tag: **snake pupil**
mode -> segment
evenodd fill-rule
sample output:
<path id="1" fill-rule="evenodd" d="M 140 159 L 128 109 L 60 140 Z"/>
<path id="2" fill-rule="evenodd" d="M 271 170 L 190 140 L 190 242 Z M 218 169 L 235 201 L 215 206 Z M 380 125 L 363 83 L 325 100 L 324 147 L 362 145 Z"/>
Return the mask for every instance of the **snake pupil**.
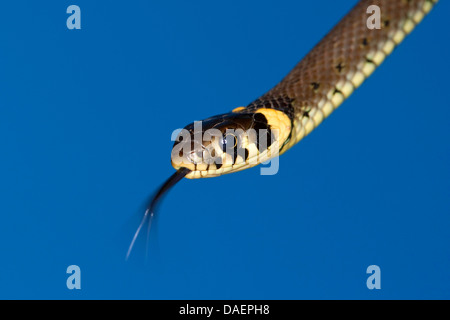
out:
<path id="1" fill-rule="evenodd" d="M 227 141 L 225 135 L 222 139 L 221 144 L 223 153 L 224 152 L 226 152 L 227 145 Z"/>
<path id="2" fill-rule="evenodd" d="M 237 144 L 237 140 L 235 135 L 231 134 L 224 134 L 223 138 L 222 139 L 222 151 L 225 152 L 226 152 L 228 148 L 235 148 Z"/>

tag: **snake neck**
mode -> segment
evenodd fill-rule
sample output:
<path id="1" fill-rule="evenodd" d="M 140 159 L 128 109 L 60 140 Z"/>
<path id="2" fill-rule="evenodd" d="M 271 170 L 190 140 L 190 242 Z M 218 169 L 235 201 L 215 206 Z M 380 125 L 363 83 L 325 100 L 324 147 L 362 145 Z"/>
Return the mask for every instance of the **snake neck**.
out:
<path id="1" fill-rule="evenodd" d="M 306 55 L 280 83 L 261 97 L 250 104 L 247 108 L 272 108 L 283 112 L 291 121 L 291 132 L 288 139 L 279 152 L 283 153 L 310 133 L 318 126 L 352 94 L 373 72 L 384 60 L 422 20 L 438 0 L 415 0 L 403 1 L 381 0 L 362 0 Z M 380 10 L 380 27 L 372 29 L 368 27 L 367 22 L 371 15 L 368 11 L 369 6 L 377 6 Z"/>

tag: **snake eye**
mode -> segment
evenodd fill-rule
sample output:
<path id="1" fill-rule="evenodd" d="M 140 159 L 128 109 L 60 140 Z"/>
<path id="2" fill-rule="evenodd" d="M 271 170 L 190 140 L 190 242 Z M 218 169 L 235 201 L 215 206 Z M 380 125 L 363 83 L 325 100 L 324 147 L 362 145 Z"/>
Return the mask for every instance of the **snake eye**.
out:
<path id="1" fill-rule="evenodd" d="M 227 152 L 227 148 L 231 149 L 230 150 L 235 148 L 237 144 L 237 139 L 235 135 L 230 133 L 225 133 L 222 137 L 220 143 L 223 152 Z"/>

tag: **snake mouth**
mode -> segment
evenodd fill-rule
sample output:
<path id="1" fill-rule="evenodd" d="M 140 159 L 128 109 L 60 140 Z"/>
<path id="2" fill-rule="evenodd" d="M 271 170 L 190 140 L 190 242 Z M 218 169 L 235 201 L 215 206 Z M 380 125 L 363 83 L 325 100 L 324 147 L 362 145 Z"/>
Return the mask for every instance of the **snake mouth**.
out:
<path id="1" fill-rule="evenodd" d="M 205 166 L 204 164 L 198 165 L 191 164 L 179 166 L 178 167 L 174 166 L 175 169 L 180 170 L 180 168 L 184 168 L 191 171 L 184 176 L 189 179 L 208 178 L 217 177 L 226 174 L 241 171 L 253 167 L 270 160 L 278 156 L 279 152 L 278 143 L 274 142 L 273 148 L 269 148 L 263 152 L 256 155 L 256 156 L 249 158 L 245 161 L 240 158 L 232 164 L 229 165 L 211 164 Z"/>
<path id="2" fill-rule="evenodd" d="M 218 163 L 214 162 L 210 163 L 200 162 L 195 163 L 191 162 L 176 163 L 172 160 L 172 165 L 176 170 L 184 169 L 189 170 L 185 177 L 189 179 L 210 178 L 217 177 L 225 174 L 239 171 L 253 167 L 270 160 L 278 156 L 280 150 L 278 141 L 276 140 L 267 148 L 264 151 L 260 152 L 255 144 L 249 144 L 243 156 L 238 154 L 235 159 L 230 154 L 226 153 L 221 154 L 222 157 L 215 157 L 222 160 Z"/>

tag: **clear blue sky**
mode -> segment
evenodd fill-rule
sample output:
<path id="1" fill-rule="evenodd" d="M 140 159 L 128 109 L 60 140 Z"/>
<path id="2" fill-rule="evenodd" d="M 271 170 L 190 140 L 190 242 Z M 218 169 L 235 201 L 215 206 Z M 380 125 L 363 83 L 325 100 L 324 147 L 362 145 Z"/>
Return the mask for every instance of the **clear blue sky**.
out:
<path id="1" fill-rule="evenodd" d="M 441 1 L 433 11 L 385 62 L 337 111 L 309 136 L 280 158 L 280 172 L 273 176 L 259 176 L 259 168 L 212 179 L 182 181 L 168 195 L 160 208 L 156 234 L 158 245 L 144 264 L 144 243 L 139 244 L 128 262 L 124 262 L 125 252 L 140 218 L 142 202 L 174 171 L 170 164 L 171 132 L 187 124 L 249 103 L 277 83 L 357 1 L 94 1 L 78 0 L 74 1 L 8 1 L 2 4 L 0 15 L 0 209 L 0 298 L 121 299 L 385 299 L 450 298 L 450 143 L 449 66 L 448 1 Z M 66 267 L 75 264 L 81 268 L 81 290 L 66 289 Z M 81 30 L 66 29 L 67 7 L 73 3 L 81 7 Z M 381 268 L 381 290 L 366 289 L 366 268 L 374 264 Z"/>

